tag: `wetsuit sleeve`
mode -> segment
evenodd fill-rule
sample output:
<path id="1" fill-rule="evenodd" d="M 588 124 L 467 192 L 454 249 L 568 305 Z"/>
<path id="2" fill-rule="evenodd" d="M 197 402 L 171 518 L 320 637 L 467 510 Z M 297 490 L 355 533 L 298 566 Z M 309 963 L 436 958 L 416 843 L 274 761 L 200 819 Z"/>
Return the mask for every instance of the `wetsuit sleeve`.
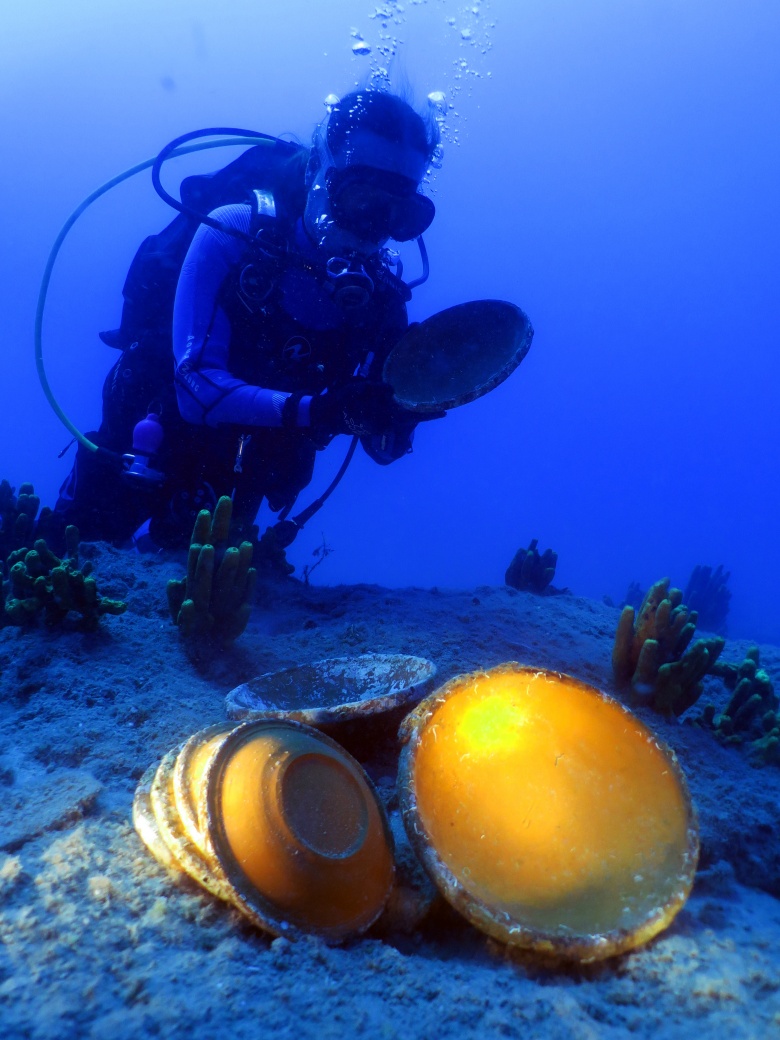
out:
<path id="1" fill-rule="evenodd" d="M 177 401 L 182 418 L 194 424 L 216 426 L 227 423 L 249 426 L 279 427 L 282 421 L 282 409 L 289 394 L 269 388 L 251 385 L 233 376 L 228 367 L 231 328 L 226 313 L 220 305 L 220 291 L 228 274 L 241 262 L 246 249 L 246 241 L 241 237 L 202 224 L 196 232 L 181 268 L 174 304 L 173 337 Z M 245 233 L 249 231 L 252 211 L 248 205 L 229 205 L 216 210 L 210 215 L 222 223 Z M 303 397 L 298 406 L 298 425 L 308 425 L 309 397 Z"/>

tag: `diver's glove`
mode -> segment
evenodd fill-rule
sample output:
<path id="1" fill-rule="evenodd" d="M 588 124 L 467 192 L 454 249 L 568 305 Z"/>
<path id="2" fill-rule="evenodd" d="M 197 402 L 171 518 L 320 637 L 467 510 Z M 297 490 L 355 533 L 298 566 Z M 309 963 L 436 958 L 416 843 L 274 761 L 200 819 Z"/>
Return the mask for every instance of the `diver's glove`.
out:
<path id="1" fill-rule="evenodd" d="M 310 408 L 310 425 L 332 434 L 343 433 L 362 436 L 383 433 L 399 423 L 415 424 L 420 418 L 417 414 L 402 407 L 394 400 L 392 387 L 385 383 L 356 378 L 312 398 Z"/>

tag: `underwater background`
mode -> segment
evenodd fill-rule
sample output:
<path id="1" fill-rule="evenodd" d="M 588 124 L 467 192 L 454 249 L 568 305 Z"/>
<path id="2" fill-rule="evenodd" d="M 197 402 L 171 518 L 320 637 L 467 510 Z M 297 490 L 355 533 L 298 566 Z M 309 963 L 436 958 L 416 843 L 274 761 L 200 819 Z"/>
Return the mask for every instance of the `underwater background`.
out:
<path id="1" fill-rule="evenodd" d="M 309 140 L 327 95 L 388 77 L 424 108 L 429 92 L 444 92 L 447 106 L 443 164 L 429 184 L 438 215 L 426 237 L 432 277 L 416 292 L 409 312 L 415 321 L 458 302 L 482 298 L 510 299 L 528 312 L 537 334 L 518 372 L 488 396 L 418 429 L 414 455 L 381 469 L 359 453 L 339 489 L 288 554 L 300 569 L 324 541 L 333 550 L 315 576 L 316 582 L 459 587 L 500 583 L 516 549 L 534 537 L 560 554 L 555 583 L 584 596 L 620 601 L 632 579 L 645 587 L 665 574 L 683 588 L 695 564 L 722 565 L 731 572 L 730 636 L 780 643 L 778 513 L 779 384 L 780 5 L 771 0 L 411 0 L 375 4 L 365 0 L 231 0 L 218 6 L 204 0 L 5 0 L 0 19 L 0 107 L 4 145 L 0 179 L 4 210 L 2 277 L 3 347 L 2 476 L 15 486 L 29 479 L 50 505 L 74 457 L 56 458 L 69 439 L 37 386 L 31 333 L 39 283 L 53 239 L 69 214 L 90 191 L 189 130 L 222 124 Z M 102 382 L 116 355 L 96 335 L 118 324 L 125 273 L 139 242 L 172 219 L 145 172 L 92 205 L 70 234 L 55 269 L 44 325 L 44 354 L 50 381 L 64 409 L 82 431 L 96 428 Z M 342 437 L 320 459 L 314 482 L 298 501 L 301 508 L 325 488 L 347 449 Z M 225 150 L 168 164 L 167 187 L 194 170 L 216 168 L 237 153 Z M 361 38 L 371 53 L 352 53 Z M 406 273 L 418 270 L 411 251 Z"/>

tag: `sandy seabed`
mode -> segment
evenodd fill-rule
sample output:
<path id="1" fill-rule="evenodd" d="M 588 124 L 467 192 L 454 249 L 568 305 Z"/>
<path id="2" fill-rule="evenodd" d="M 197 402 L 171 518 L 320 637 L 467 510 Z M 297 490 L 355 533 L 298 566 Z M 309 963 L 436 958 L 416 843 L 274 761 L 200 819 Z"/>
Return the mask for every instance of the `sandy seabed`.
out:
<path id="1" fill-rule="evenodd" d="M 249 628 L 235 646 L 207 664 L 193 665 L 166 610 L 165 581 L 183 572 L 178 561 L 88 546 L 102 593 L 127 599 L 128 613 L 104 619 L 98 632 L 0 629 L 0 1037 L 11 1038 L 234 1037 L 498 1038 L 575 1038 L 780 1037 L 780 768 L 757 769 L 697 728 L 645 715 L 645 720 L 675 749 L 688 779 L 701 825 L 701 859 L 693 894 L 670 928 L 643 949 L 586 969 L 552 970 L 518 959 L 440 904 L 410 933 L 380 923 L 362 938 L 334 948 L 312 938 L 295 943 L 264 934 L 187 879 L 169 873 L 150 856 L 131 826 L 132 795 L 144 769 L 192 733 L 225 717 L 224 696 L 234 685 L 267 671 L 328 657 L 369 652 L 419 653 L 436 661 L 440 679 L 511 660 L 564 671 L 614 694 L 609 658 L 619 611 L 600 603 L 568 595 L 542 598 L 499 586 L 471 590 L 308 587 L 295 581 L 262 588 Z M 780 648 L 763 645 L 760 662 L 780 688 Z M 389 777 L 379 777 L 379 785 L 398 836 L 398 806 Z M 730 694 L 717 679 L 708 679 L 704 699 L 723 706 Z M 722 659 L 742 660 L 748 643 L 729 640 Z"/>

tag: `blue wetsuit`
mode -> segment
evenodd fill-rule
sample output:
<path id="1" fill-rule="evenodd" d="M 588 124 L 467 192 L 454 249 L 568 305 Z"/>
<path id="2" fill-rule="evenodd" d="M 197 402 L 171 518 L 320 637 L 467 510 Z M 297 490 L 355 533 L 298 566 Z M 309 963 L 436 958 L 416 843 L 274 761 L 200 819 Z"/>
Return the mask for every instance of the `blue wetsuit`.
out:
<path id="1" fill-rule="evenodd" d="M 173 333 L 177 398 L 181 415 L 188 422 L 213 426 L 228 423 L 246 426 L 277 427 L 281 425 L 283 405 L 289 394 L 276 390 L 252 385 L 232 375 L 228 368 L 232 332 L 230 319 L 219 298 L 223 284 L 233 270 L 244 258 L 247 243 L 238 237 L 202 223 L 196 233 L 181 270 L 174 306 Z M 230 205 L 210 214 L 221 223 L 248 234 L 250 226 L 251 212 L 249 205 Z M 299 418 L 307 426 L 309 397 L 301 398 Z"/>

